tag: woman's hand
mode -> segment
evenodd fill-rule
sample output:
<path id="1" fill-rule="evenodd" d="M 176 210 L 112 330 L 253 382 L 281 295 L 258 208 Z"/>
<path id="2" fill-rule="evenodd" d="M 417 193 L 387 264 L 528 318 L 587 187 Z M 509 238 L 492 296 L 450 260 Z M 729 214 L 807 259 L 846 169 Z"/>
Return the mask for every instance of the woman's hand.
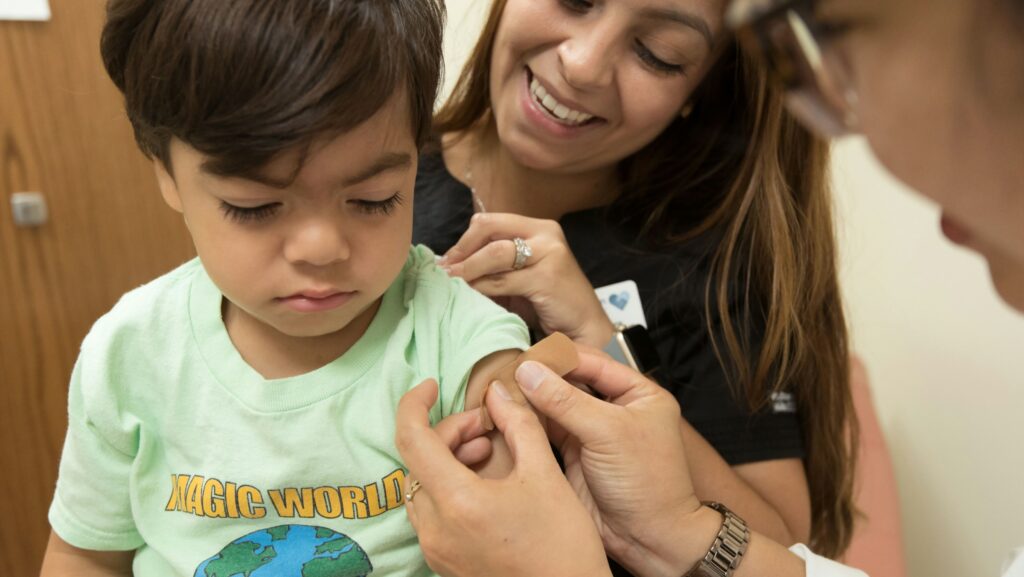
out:
<path id="1" fill-rule="evenodd" d="M 607 317 L 593 288 L 576 261 L 558 222 L 500 213 L 478 213 L 473 216 L 469 227 L 457 243 L 447 252 L 439 263 L 452 275 L 463 278 L 476 290 L 501 302 L 525 319 L 531 326 L 539 327 L 547 334 L 556 331 L 563 332 L 576 342 L 601 348 L 613 337 L 614 327 Z M 518 271 L 513 269 L 516 253 L 514 238 L 522 238 L 531 249 L 532 255 Z"/>
<path id="2" fill-rule="evenodd" d="M 455 458 L 472 463 L 488 456 L 489 448 L 478 410 L 451 416 L 432 429 L 427 416 L 438 395 L 436 382 L 427 380 L 403 396 L 397 414 L 396 443 L 411 476 L 421 484 L 406 504 L 407 514 L 418 535 L 425 558 L 432 569 L 446 576 L 508 576 L 549 575 L 589 577 L 611 575 L 594 523 L 557 466 L 542 426 L 531 410 L 512 401 L 501 384 L 491 386 L 485 401 L 496 426 L 505 436 L 515 464 L 510 474 L 503 479 L 484 480 Z"/>
<path id="3" fill-rule="evenodd" d="M 637 575 L 682 573 L 705 553 L 721 523 L 721 515 L 700 505 L 688 470 L 677 401 L 671 394 L 641 374 L 598 353 L 580 348 L 580 366 L 566 378 L 590 387 L 608 401 L 601 400 L 567 383 L 540 363 L 526 362 L 517 370 L 516 379 L 535 410 L 549 418 L 552 440 L 562 453 L 568 479 L 597 522 L 604 543 L 610 554 Z M 680 538 L 681 529 L 691 539 Z"/>

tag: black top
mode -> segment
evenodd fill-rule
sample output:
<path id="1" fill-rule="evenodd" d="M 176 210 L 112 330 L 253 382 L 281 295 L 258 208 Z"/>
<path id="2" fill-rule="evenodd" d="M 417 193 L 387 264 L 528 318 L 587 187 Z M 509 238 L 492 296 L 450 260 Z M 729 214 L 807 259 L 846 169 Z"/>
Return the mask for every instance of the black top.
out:
<path id="1" fill-rule="evenodd" d="M 768 411 L 753 415 L 742 400 L 737 400 L 731 393 L 725 372 L 714 350 L 704 317 L 704 293 L 709 267 L 709 241 L 696 241 L 665 251 L 655 252 L 638 247 L 635 232 L 609 222 L 602 208 L 569 213 L 559 221 L 573 253 L 592 286 L 599 287 L 627 280 L 636 281 L 650 333 L 661 357 L 660 383 L 674 394 L 681 406 L 683 415 L 722 456 L 731 465 L 786 458 L 804 458 L 804 451 L 799 420 L 791 402 L 779 398 Z M 468 227 L 475 208 L 471 191 L 449 173 L 439 152 L 429 152 L 421 155 L 414 199 L 414 243 L 424 243 L 439 255 L 455 244 Z"/>

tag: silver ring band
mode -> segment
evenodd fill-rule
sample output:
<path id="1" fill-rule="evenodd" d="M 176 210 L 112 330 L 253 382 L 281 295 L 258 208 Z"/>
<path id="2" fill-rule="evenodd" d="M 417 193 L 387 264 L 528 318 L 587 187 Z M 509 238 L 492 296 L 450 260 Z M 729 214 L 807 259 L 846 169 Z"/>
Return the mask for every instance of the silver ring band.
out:
<path id="1" fill-rule="evenodd" d="M 512 240 L 515 246 L 515 257 L 512 266 L 512 270 L 520 270 L 526 265 L 527 261 L 532 255 L 532 251 L 530 247 L 522 237 L 516 237 Z"/>

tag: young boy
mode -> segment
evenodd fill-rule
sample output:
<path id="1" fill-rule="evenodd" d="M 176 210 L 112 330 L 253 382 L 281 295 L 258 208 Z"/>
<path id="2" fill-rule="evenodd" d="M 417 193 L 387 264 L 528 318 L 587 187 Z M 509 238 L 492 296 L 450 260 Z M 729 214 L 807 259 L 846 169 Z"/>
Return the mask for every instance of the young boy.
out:
<path id="1" fill-rule="evenodd" d="M 402 506 L 405 473 L 393 440 L 395 407 L 402 393 L 428 377 L 439 378 L 441 397 L 434 418 L 462 410 L 466 395 L 476 399 L 490 373 L 529 344 L 522 321 L 437 268 L 428 250 L 410 247 L 413 193 L 418 147 L 427 137 L 440 69 L 443 8 L 434 0 L 111 0 L 101 46 L 107 70 L 123 94 L 140 148 L 153 160 L 163 198 L 184 217 L 199 258 L 128 294 L 92 328 L 82 347 L 69 392 L 69 428 L 50 516 L 53 532 L 42 574 L 164 576 L 429 575 Z"/>

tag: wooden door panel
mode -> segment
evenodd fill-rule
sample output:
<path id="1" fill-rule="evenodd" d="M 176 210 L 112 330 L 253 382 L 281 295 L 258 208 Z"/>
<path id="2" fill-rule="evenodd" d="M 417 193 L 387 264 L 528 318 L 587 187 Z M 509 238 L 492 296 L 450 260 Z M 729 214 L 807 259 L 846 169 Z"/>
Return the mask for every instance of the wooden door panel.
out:
<path id="1" fill-rule="evenodd" d="M 124 292 L 161 274 L 195 254 L 179 216 L 164 206 L 157 191 L 151 165 L 136 149 L 119 95 L 103 70 L 98 47 L 105 6 L 104 0 L 50 0 L 54 20 L 44 23 L 0 22 L 0 331 L 0 472 L 0 575 L 36 575 L 49 530 L 46 515 L 53 489 L 66 423 L 67 383 L 80 342 L 94 320 L 110 308 Z M 17 228 L 13 223 L 8 196 L 17 191 L 41 191 L 48 199 L 50 222 L 39 228 Z"/>

